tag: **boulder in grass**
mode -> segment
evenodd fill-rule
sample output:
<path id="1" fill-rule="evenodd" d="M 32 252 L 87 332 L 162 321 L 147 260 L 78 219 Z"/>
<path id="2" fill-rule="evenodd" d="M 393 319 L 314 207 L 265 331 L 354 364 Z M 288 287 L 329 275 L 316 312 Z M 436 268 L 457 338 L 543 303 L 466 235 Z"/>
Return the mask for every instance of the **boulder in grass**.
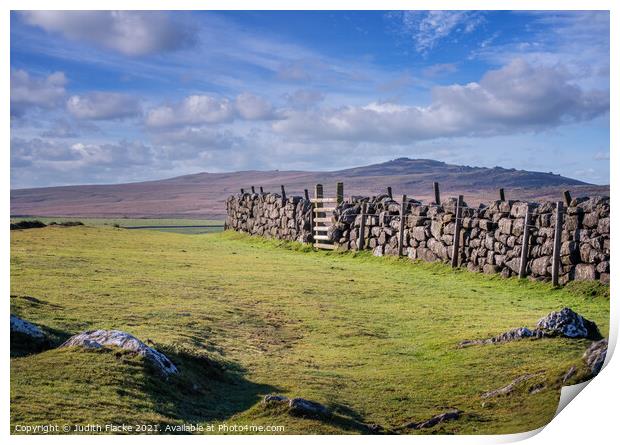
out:
<path id="1" fill-rule="evenodd" d="M 586 319 L 569 308 L 564 308 L 560 311 L 551 313 L 538 321 L 537 328 L 550 335 L 561 336 L 571 338 L 587 338 L 593 340 L 600 340 L 602 337 L 595 323 Z"/>
<path id="2" fill-rule="evenodd" d="M 92 331 L 87 331 L 69 338 L 61 347 L 67 347 L 74 346 L 92 349 L 97 349 L 106 346 L 111 346 L 130 351 L 143 356 L 147 359 L 165 376 L 178 373 L 178 370 L 174 364 L 162 353 L 150 347 L 132 335 L 122 331 L 116 330 L 96 330 Z"/>
<path id="3" fill-rule="evenodd" d="M 298 397 L 290 399 L 287 396 L 270 394 L 265 396 L 263 400 L 263 404 L 268 405 L 288 405 L 289 413 L 296 416 L 305 417 L 328 417 L 331 413 L 325 406 L 317 402 Z"/>
<path id="4" fill-rule="evenodd" d="M 607 339 L 603 339 L 592 343 L 584 353 L 583 358 L 590 371 L 592 377 L 596 376 L 600 371 L 604 363 L 607 351 L 608 345 Z"/>
<path id="5" fill-rule="evenodd" d="M 463 412 L 459 410 L 454 409 L 440 414 L 432 417 L 427 420 L 419 422 L 413 422 L 406 425 L 405 427 L 417 430 L 425 428 L 430 428 L 440 423 L 447 421 L 458 420 Z"/>
<path id="6" fill-rule="evenodd" d="M 52 346 L 48 335 L 38 326 L 15 315 L 10 314 L 10 351 L 11 357 L 16 357 L 23 356 L 44 351 Z"/>
<path id="7" fill-rule="evenodd" d="M 487 339 L 469 340 L 465 340 L 459 343 L 459 347 L 467 347 L 475 345 L 481 345 L 501 343 L 528 338 L 535 340 L 548 337 L 586 338 L 593 340 L 600 340 L 602 337 L 595 323 L 586 319 L 569 308 L 565 308 L 560 311 L 551 313 L 539 320 L 535 329 L 531 330 L 525 327 L 516 328 Z"/>
<path id="8" fill-rule="evenodd" d="M 299 398 L 294 398 L 289 401 L 289 409 L 291 413 L 298 416 L 317 417 L 325 417 L 330 415 L 329 410 L 325 406 L 320 403 L 297 397 Z"/>
<path id="9" fill-rule="evenodd" d="M 287 403 L 289 402 L 289 398 L 285 396 L 281 395 L 279 395 L 269 394 L 264 397 L 263 402 L 264 404 L 268 404 L 275 403 L 273 404 Z"/>
<path id="10" fill-rule="evenodd" d="M 10 317 L 10 330 L 13 335 L 15 333 L 24 335 L 38 340 L 42 340 L 45 336 L 44 332 L 37 326 L 15 315 L 11 314 Z"/>

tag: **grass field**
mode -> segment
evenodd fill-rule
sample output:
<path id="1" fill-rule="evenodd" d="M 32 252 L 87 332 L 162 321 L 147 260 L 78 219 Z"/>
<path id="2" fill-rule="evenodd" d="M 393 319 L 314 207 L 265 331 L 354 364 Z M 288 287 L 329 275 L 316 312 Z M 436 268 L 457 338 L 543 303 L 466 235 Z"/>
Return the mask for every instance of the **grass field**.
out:
<path id="1" fill-rule="evenodd" d="M 297 244 L 263 240 L 229 232 L 199 236 L 106 227 L 49 227 L 11 232 L 11 312 L 50 330 L 58 341 L 83 330 L 100 328 L 126 330 L 166 353 L 182 372 L 164 382 L 140 359 L 120 352 L 53 349 L 26 357 L 11 357 L 11 424 L 44 423 L 143 423 L 166 424 L 225 422 L 229 424 L 283 425 L 286 433 L 366 433 L 365 425 L 376 424 L 395 432 L 415 432 L 401 429 L 402 424 L 423 420 L 454 406 L 464 412 L 459 420 L 443 423 L 421 433 L 509 433 L 536 429 L 549 421 L 556 409 L 560 390 L 556 383 L 572 364 L 582 368 L 581 357 L 590 341 L 555 338 L 458 349 L 456 344 L 463 339 L 488 337 L 518 326 L 533 326 L 540 317 L 567 305 L 595 322 L 607 337 L 609 320 L 608 287 L 575 283 L 559 290 L 545 284 L 456 271 L 440 264 L 423 264 L 362 254 L 315 252 Z M 279 409 L 265 409 L 259 401 L 268 392 L 313 399 L 328 406 L 336 415 L 329 420 L 296 418 Z M 525 386 L 509 396 L 483 402 L 480 393 L 506 385 L 520 375 L 541 371 L 548 388 L 531 395 Z"/>
<path id="2" fill-rule="evenodd" d="M 70 221 L 79 221 L 87 225 L 95 227 L 139 227 L 150 226 L 153 227 L 145 230 L 154 230 L 174 233 L 195 234 L 201 234 L 219 232 L 223 230 L 223 227 L 190 227 L 193 226 L 223 226 L 224 220 L 204 219 L 168 218 L 93 218 L 71 217 L 13 217 L 10 222 L 27 221 L 37 220 L 47 224 L 54 222 L 59 223 Z M 179 226 L 177 227 L 162 227 L 160 226 Z"/>

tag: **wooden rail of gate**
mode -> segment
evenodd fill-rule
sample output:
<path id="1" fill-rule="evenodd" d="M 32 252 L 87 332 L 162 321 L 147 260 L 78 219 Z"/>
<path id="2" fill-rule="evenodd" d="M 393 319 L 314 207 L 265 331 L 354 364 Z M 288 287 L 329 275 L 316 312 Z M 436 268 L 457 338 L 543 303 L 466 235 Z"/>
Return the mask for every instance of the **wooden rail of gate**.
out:
<path id="1" fill-rule="evenodd" d="M 344 194 L 343 182 L 337 184 L 337 190 L 336 197 L 324 197 L 323 185 L 318 183 L 315 187 L 315 193 L 314 198 L 310 200 L 312 204 L 312 227 L 314 243 L 314 247 L 321 249 L 327 249 L 332 250 L 336 248 L 328 233 L 329 229 L 335 222 L 332 216 L 332 212 L 336 209 L 337 206 L 343 202 Z"/>

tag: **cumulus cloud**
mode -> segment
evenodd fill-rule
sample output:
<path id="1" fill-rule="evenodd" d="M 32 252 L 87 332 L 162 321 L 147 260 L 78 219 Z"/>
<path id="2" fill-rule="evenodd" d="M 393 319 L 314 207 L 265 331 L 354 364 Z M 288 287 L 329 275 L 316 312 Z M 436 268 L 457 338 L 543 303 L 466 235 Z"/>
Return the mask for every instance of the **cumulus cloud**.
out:
<path id="1" fill-rule="evenodd" d="M 152 148 L 140 142 L 122 141 L 115 143 L 86 143 L 82 142 L 68 143 L 64 141 L 54 141 L 37 138 L 31 139 L 11 138 L 11 162 L 13 166 L 20 166 L 36 164 L 43 164 L 48 168 L 54 168 L 58 170 L 69 168 L 84 168 L 92 166 L 97 168 L 114 167 L 124 167 L 132 165 L 146 165 L 154 161 Z"/>
<path id="2" fill-rule="evenodd" d="M 477 11 L 404 11 L 398 12 L 390 13 L 390 17 L 396 21 L 399 32 L 412 40 L 416 50 L 421 53 L 425 53 L 432 49 L 440 41 L 454 34 L 461 33 L 470 33 L 480 26 L 485 20 L 483 14 Z"/>
<path id="3" fill-rule="evenodd" d="M 236 109 L 240 117 L 247 120 L 265 120 L 272 119 L 275 115 L 273 108 L 270 102 L 265 99 L 265 98 L 248 93 L 242 93 L 236 97 L 235 104 Z"/>
<path id="4" fill-rule="evenodd" d="M 78 119 L 91 120 L 101 120 L 125 118 L 135 116 L 140 113 L 140 104 L 138 99 L 132 96 L 120 93 L 106 92 L 91 92 L 84 95 L 75 95 L 70 97 L 66 102 L 67 109 L 71 115 Z"/>
<path id="5" fill-rule="evenodd" d="M 609 110 L 609 93 L 593 90 L 586 91 L 570 82 L 566 72 L 560 67 L 535 67 L 519 59 L 501 68 L 487 72 L 480 81 L 467 84 L 435 87 L 432 91 L 432 102 L 427 106 L 412 106 L 389 103 L 371 103 L 365 106 L 352 106 L 308 112 L 298 111 L 289 112 L 286 119 L 273 124 L 274 131 L 288 135 L 327 140 L 349 140 L 403 143 L 434 138 L 461 136 L 485 136 L 546 129 L 565 123 L 589 120 Z"/>
<path id="6" fill-rule="evenodd" d="M 206 95 L 192 95 L 187 97 L 179 103 L 170 105 L 166 105 L 154 108 L 148 111 L 146 118 L 146 124 L 151 127 L 169 127 L 185 125 L 208 124 L 228 122 L 234 120 L 235 110 L 234 104 L 229 99 Z"/>
<path id="7" fill-rule="evenodd" d="M 32 76 L 27 72 L 23 70 L 16 70 L 12 69 L 10 77 L 10 93 L 11 115 L 16 116 L 23 114 L 29 107 L 52 108 L 58 105 L 66 95 L 65 87 L 67 80 L 63 72 L 55 72 L 47 76 Z"/>
<path id="8" fill-rule="evenodd" d="M 146 125 L 152 128 L 165 128 L 192 125 L 217 124 L 231 122 L 237 118 L 247 120 L 269 120 L 277 118 L 276 113 L 271 104 L 265 98 L 248 93 L 242 93 L 233 100 L 224 97 L 205 95 L 190 95 L 178 103 L 156 107 L 148 111 L 146 117 Z"/>
<path id="9" fill-rule="evenodd" d="M 187 160 L 197 158 L 200 154 L 217 152 L 230 150 L 234 148 L 239 148 L 242 153 L 246 147 L 242 146 L 244 139 L 230 130 L 221 130 L 203 126 L 201 127 L 195 127 L 191 126 L 178 129 L 170 129 L 153 134 L 153 141 L 161 150 L 162 156 L 170 160 Z"/>
<path id="10" fill-rule="evenodd" d="M 98 46 L 130 56 L 141 56 L 180 49 L 193 43 L 193 30 L 191 26 L 174 19 L 169 15 L 161 12 L 153 11 L 23 11 L 21 15 L 27 24 L 39 27 L 48 32 L 59 33 L 69 40 L 90 42 Z"/>

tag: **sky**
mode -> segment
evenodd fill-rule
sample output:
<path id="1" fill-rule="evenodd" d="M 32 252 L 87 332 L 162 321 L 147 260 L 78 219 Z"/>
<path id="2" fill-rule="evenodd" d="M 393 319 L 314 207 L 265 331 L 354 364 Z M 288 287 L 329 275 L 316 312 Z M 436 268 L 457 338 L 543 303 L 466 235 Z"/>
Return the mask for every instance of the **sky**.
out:
<path id="1" fill-rule="evenodd" d="M 590 11 L 413 11 L 219 12 L 197 11 L 161 12 L 137 11 L 15 11 L 11 13 L 11 188 L 133 182 L 197 173 L 248 170 L 332 170 L 381 162 L 401 157 L 434 159 L 453 164 L 549 171 L 596 184 L 609 184 L 609 12 Z"/>

